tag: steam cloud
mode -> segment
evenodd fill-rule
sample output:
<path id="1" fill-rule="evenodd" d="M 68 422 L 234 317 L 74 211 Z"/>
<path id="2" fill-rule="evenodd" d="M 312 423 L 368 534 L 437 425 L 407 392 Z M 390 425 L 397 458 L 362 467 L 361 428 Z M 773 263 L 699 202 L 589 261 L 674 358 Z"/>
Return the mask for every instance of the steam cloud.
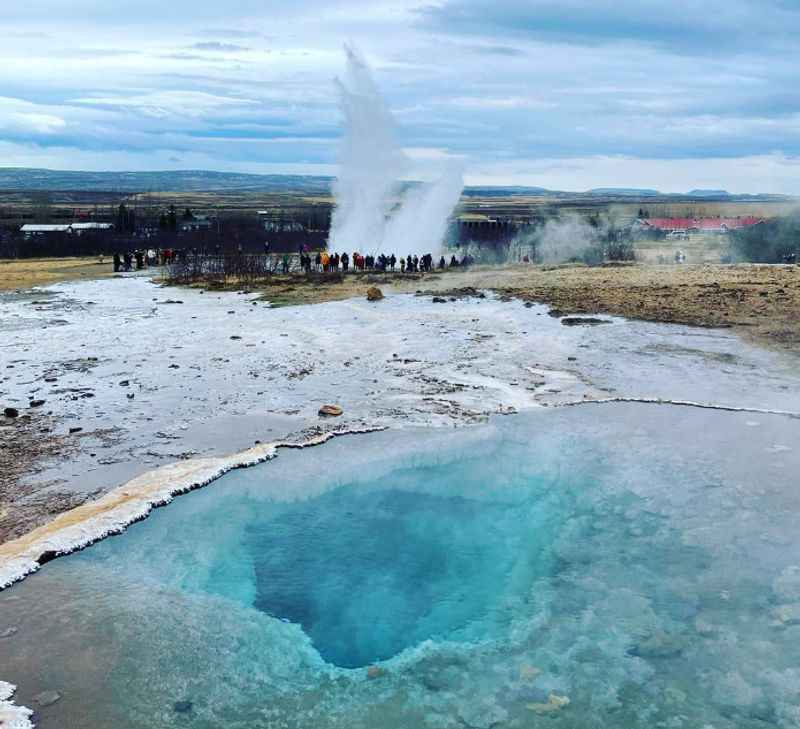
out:
<path id="1" fill-rule="evenodd" d="M 463 186 L 461 166 L 452 162 L 444 165 L 438 178 L 432 183 L 406 186 L 405 193 L 401 181 L 410 172 L 411 164 L 396 140 L 394 120 L 378 90 L 367 65 L 354 49 L 346 46 L 347 66 L 344 80 L 336 80 L 345 122 L 339 174 L 334 186 L 335 207 L 333 213 L 328 248 L 334 250 L 394 253 L 400 256 L 435 252 L 440 248 L 449 217 L 458 202 Z"/>

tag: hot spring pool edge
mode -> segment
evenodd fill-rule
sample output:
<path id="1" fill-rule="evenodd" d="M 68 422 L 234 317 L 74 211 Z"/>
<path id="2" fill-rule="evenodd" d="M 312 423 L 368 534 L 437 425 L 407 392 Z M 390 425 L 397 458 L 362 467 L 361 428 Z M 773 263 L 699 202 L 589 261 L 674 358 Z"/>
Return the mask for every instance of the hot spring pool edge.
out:
<path id="1" fill-rule="evenodd" d="M 80 550 L 108 536 L 120 533 L 133 523 L 145 519 L 153 509 L 168 504 L 174 497 L 208 485 L 231 470 L 253 466 L 273 459 L 280 448 L 303 449 L 320 445 L 338 436 L 370 433 L 386 430 L 387 426 L 366 426 L 329 431 L 300 442 L 279 441 L 263 444 L 226 456 L 201 458 L 175 462 L 147 472 L 112 490 L 97 500 L 91 501 L 61 514 L 52 521 L 0 546 L 0 591 L 23 579 L 50 560 Z"/>

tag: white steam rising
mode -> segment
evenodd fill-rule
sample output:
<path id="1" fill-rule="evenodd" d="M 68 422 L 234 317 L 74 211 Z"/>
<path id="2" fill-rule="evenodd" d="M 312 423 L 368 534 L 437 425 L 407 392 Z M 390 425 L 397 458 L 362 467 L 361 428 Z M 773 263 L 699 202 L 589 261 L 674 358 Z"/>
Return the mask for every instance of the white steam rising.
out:
<path id="1" fill-rule="evenodd" d="M 396 140 L 394 120 L 378 90 L 367 65 L 353 48 L 346 47 L 347 67 L 344 80 L 337 80 L 341 106 L 345 122 L 338 179 L 334 184 L 335 203 L 328 246 L 330 250 L 394 253 L 399 256 L 436 252 L 440 248 L 449 217 L 458 201 L 463 187 L 461 165 L 451 162 L 444 165 L 438 178 L 432 183 L 408 186 L 404 194 L 401 180 L 411 171 L 411 164 Z"/>

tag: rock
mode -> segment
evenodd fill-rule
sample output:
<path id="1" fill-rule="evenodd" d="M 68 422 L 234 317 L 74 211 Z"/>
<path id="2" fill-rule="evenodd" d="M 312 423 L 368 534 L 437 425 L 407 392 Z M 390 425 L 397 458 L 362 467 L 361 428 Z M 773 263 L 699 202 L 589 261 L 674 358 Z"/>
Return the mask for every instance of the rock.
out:
<path id="1" fill-rule="evenodd" d="M 126 395 L 127 399 L 132 400 L 135 398 L 135 394 L 133 393 L 127 393 Z"/>
<path id="2" fill-rule="evenodd" d="M 177 713 L 187 713 L 191 711 L 193 706 L 192 701 L 186 700 L 182 700 L 180 701 L 176 701 L 173 706 L 173 710 Z"/>
<path id="3" fill-rule="evenodd" d="M 231 335 L 230 338 L 232 340 L 241 340 L 242 338 L 241 336 L 237 335 Z"/>
<path id="4" fill-rule="evenodd" d="M 773 614 L 774 617 L 779 624 L 783 626 L 791 626 L 800 624 L 800 603 L 794 603 L 792 604 L 788 604 L 780 605 L 774 609 Z"/>
<path id="5" fill-rule="evenodd" d="M 175 364 L 171 364 L 170 363 L 169 368 L 174 369 L 179 369 L 180 367 L 179 365 Z"/>
<path id="6" fill-rule="evenodd" d="M 4 410 L 4 416 L 8 418 L 16 418 L 19 416 L 19 412 L 16 408 L 10 407 L 6 407 Z"/>
<path id="7" fill-rule="evenodd" d="M 0 639 L 8 638 L 13 636 L 18 632 L 18 628 L 13 626 L 0 632 Z"/>
<path id="8" fill-rule="evenodd" d="M 69 433 L 72 434 L 77 433 L 82 431 L 84 429 L 81 427 L 70 427 L 69 429 Z"/>
<path id="9" fill-rule="evenodd" d="M 573 356 L 571 356 L 566 359 L 571 362 L 577 361 L 577 358 Z"/>
<path id="10" fill-rule="evenodd" d="M 168 299 L 160 303 L 167 304 L 183 304 L 183 300 L 176 300 Z"/>
<path id="11" fill-rule="evenodd" d="M 63 696 L 57 691 L 49 690 L 40 693 L 33 697 L 33 700 L 41 706 L 46 707 L 54 704 L 60 700 Z"/>
<path id="12" fill-rule="evenodd" d="M 612 323 L 608 320 L 605 320 L 593 317 L 585 317 L 569 316 L 561 319 L 561 324 L 567 326 L 587 325 L 592 326 Z"/>
<path id="13" fill-rule="evenodd" d="M 367 300 L 371 302 L 382 300 L 384 296 L 382 292 L 378 287 L 372 286 L 367 291 Z"/>
<path id="14" fill-rule="evenodd" d="M 318 412 L 319 416 L 326 417 L 337 417 L 343 415 L 343 409 L 339 406 L 326 404 L 321 407 Z"/>
<path id="15" fill-rule="evenodd" d="M 127 387 L 130 385 L 130 381 L 126 379 L 127 380 L 123 380 L 118 383 L 120 387 Z"/>
<path id="16" fill-rule="evenodd" d="M 374 679 L 380 677 L 384 671 L 380 666 L 372 665 L 367 668 L 367 677 L 370 679 Z"/>
<path id="17" fill-rule="evenodd" d="M 531 302 L 525 302 L 524 306 L 526 307 L 524 308 L 531 308 L 533 307 L 533 303 Z"/>
<path id="18" fill-rule="evenodd" d="M 45 404 L 45 400 L 41 399 L 37 399 L 35 400 L 31 400 L 29 403 L 29 407 L 33 408 L 37 408 L 40 407 Z"/>
<path id="19" fill-rule="evenodd" d="M 568 705 L 570 702 L 569 698 L 565 696 L 559 696 L 551 692 L 546 703 L 535 703 L 527 704 L 528 709 L 538 714 L 547 714 L 556 712 Z"/>
<path id="20" fill-rule="evenodd" d="M 47 377 L 43 379 L 45 382 L 50 383 L 57 382 L 58 377 Z"/>
<path id="21" fill-rule="evenodd" d="M 446 299 L 443 298 L 438 296 L 434 296 L 432 300 L 433 303 L 446 303 Z"/>

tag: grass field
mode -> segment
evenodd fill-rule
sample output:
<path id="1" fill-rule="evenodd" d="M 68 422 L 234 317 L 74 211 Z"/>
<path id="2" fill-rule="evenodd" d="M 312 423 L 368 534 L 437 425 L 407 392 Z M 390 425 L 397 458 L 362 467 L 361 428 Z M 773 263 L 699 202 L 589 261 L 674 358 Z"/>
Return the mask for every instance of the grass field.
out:
<path id="1" fill-rule="evenodd" d="M 56 283 L 60 281 L 96 278 L 113 275 L 112 260 L 108 257 L 101 261 L 98 257 L 78 258 L 0 259 L 0 291 L 23 289 Z"/>

